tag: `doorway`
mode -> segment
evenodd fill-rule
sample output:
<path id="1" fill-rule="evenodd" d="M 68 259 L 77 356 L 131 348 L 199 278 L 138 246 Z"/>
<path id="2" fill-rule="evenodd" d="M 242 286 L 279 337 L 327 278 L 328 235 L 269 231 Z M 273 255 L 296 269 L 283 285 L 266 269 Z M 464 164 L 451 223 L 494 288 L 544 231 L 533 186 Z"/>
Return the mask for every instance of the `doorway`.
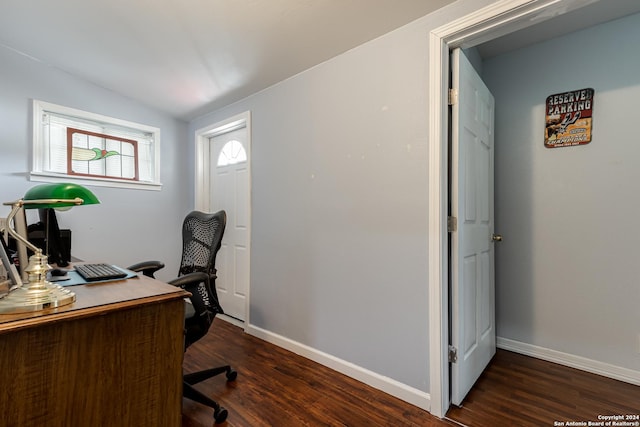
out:
<path id="1" fill-rule="evenodd" d="M 451 386 L 449 376 L 448 349 L 449 331 L 449 299 L 448 284 L 449 280 L 447 219 L 449 202 L 447 193 L 448 183 L 448 120 L 447 103 L 449 75 L 449 56 L 451 49 L 458 47 L 468 48 L 529 26 L 534 22 L 540 22 L 551 17 L 566 13 L 585 5 L 569 0 L 548 1 L 542 0 L 503 0 L 432 31 L 430 35 L 430 103 L 429 126 L 430 153 L 429 166 L 429 265 L 430 383 L 431 413 L 443 418 L 449 408 Z"/>
<path id="2" fill-rule="evenodd" d="M 250 270 L 251 202 L 250 194 L 251 170 L 250 116 L 248 112 L 196 131 L 196 209 L 211 212 L 225 210 L 227 214 L 227 222 L 221 248 L 217 258 L 218 276 L 216 280 L 216 290 L 227 319 L 240 326 L 248 324 L 249 310 Z"/>

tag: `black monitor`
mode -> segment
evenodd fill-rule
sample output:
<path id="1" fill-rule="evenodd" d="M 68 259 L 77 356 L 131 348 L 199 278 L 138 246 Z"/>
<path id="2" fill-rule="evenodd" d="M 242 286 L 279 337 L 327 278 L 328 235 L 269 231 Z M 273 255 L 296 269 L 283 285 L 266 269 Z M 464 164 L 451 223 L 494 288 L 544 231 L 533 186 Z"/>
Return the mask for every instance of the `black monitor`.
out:
<path id="1" fill-rule="evenodd" d="M 70 230 L 60 230 L 56 215 L 55 210 L 50 207 L 45 209 L 39 209 L 39 222 L 28 226 L 27 230 L 28 236 L 28 240 L 36 246 L 42 249 L 43 253 L 47 255 L 49 264 L 55 264 L 60 267 L 64 267 L 68 266 L 71 258 L 71 234 Z"/>

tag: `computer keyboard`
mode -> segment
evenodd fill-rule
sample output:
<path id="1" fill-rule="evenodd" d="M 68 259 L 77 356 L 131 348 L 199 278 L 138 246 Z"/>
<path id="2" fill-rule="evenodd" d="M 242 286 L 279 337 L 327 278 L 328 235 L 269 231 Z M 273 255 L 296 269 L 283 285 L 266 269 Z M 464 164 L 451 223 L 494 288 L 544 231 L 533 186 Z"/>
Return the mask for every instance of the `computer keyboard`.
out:
<path id="1" fill-rule="evenodd" d="M 127 277 L 127 273 L 120 269 L 112 265 L 101 263 L 95 264 L 80 264 L 75 266 L 75 269 L 87 282 L 109 280 Z"/>

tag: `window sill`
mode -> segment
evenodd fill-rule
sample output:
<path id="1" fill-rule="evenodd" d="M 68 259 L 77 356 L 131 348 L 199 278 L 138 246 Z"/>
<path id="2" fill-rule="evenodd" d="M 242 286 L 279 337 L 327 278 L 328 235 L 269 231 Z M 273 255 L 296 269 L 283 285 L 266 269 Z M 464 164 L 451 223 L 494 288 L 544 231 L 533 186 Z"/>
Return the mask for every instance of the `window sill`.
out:
<path id="1" fill-rule="evenodd" d="M 131 182 L 105 178 L 98 178 L 84 177 L 80 178 L 68 175 L 48 173 L 33 171 L 32 170 L 29 177 L 31 181 L 55 183 L 67 182 L 71 182 L 83 185 L 89 185 L 93 186 L 144 190 L 155 191 L 159 191 L 163 188 L 161 183 Z"/>

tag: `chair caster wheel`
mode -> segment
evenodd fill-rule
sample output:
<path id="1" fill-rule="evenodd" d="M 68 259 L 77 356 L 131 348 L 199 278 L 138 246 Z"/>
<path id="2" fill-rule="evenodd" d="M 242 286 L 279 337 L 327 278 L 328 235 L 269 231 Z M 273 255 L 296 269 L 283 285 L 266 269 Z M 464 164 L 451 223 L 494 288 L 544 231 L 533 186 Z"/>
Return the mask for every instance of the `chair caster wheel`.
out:
<path id="1" fill-rule="evenodd" d="M 226 373 L 227 382 L 228 381 L 232 381 L 236 380 L 237 376 L 237 371 L 231 370 Z"/>
<path id="2" fill-rule="evenodd" d="M 228 411 L 224 408 L 222 407 L 218 407 L 218 408 L 214 410 L 214 412 L 213 416 L 216 424 L 222 423 L 226 420 L 228 415 Z"/>

